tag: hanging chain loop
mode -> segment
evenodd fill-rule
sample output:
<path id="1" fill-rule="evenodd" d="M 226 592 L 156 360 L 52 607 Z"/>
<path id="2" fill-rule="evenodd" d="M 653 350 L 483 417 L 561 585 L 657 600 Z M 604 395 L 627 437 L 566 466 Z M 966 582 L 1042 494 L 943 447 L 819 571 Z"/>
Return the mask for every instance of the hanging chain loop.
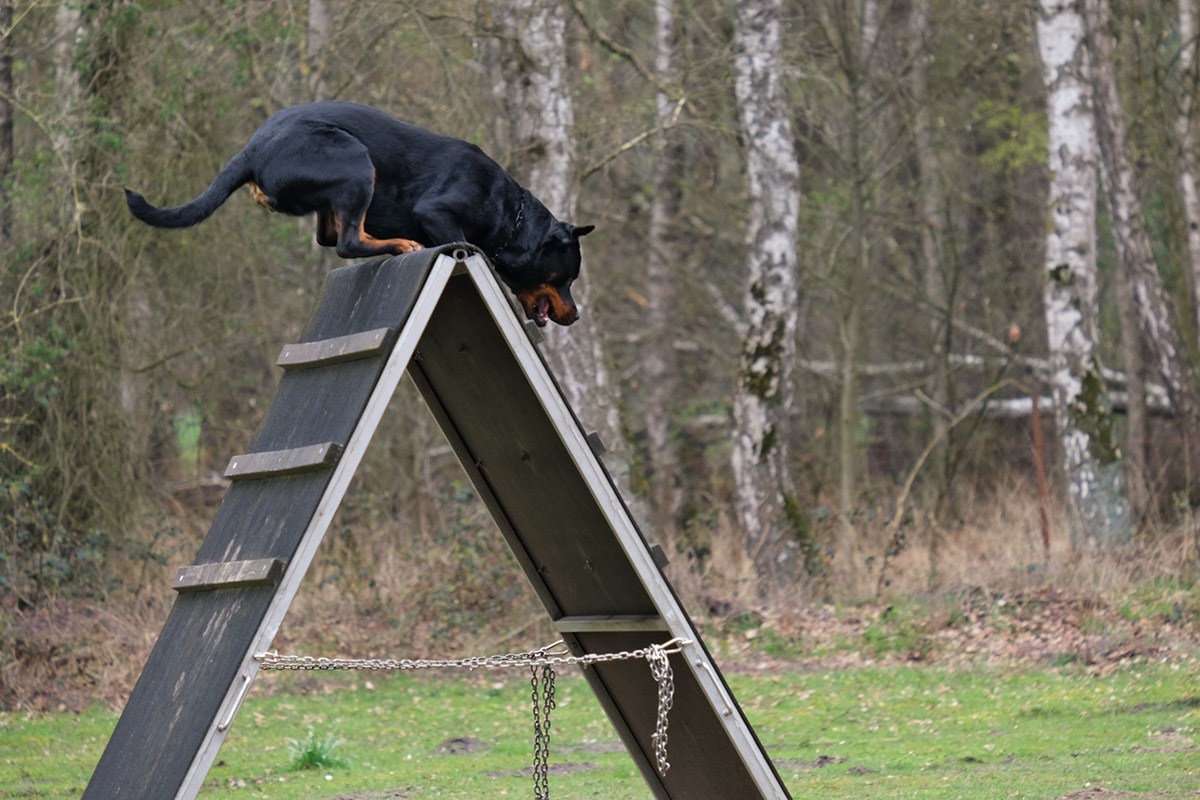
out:
<path id="1" fill-rule="evenodd" d="M 551 665 L 536 665 L 530 667 L 531 673 L 532 699 L 534 731 L 534 761 L 533 766 L 534 796 L 535 800 L 549 800 L 548 772 L 549 768 L 550 722 L 550 711 L 555 708 L 555 671 Z"/>
<path id="2" fill-rule="evenodd" d="M 261 669 L 282 670 L 354 670 L 497 669 L 520 667 L 529 668 L 532 672 L 535 744 L 535 797 L 542 800 L 549 797 L 547 784 L 549 739 L 549 711 L 555 707 L 554 695 L 555 667 L 566 665 L 588 665 L 635 659 L 646 659 L 658 688 L 656 724 L 652 739 L 656 764 L 660 774 L 664 776 L 670 767 L 667 757 L 668 714 L 673 704 L 674 690 L 673 674 L 668 657 L 693 642 L 680 636 L 666 642 L 631 651 L 578 655 L 572 655 L 561 640 L 534 651 L 457 659 L 358 659 L 297 656 L 268 651 L 254 656 Z"/>
<path id="3" fill-rule="evenodd" d="M 673 674 L 666 651 L 661 648 L 652 648 L 647 658 L 651 673 L 658 685 L 658 702 L 655 731 L 652 737 L 656 762 L 660 773 L 664 775 L 670 767 L 667 757 L 668 715 L 673 705 L 674 691 Z"/>

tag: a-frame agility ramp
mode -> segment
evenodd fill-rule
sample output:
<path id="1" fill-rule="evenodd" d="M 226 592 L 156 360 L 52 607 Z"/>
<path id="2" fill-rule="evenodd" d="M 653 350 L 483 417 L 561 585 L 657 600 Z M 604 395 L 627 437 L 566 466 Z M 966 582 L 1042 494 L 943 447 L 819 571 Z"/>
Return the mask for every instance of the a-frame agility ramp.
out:
<path id="1" fill-rule="evenodd" d="M 669 720 L 669 771 L 660 775 L 653 763 L 657 684 L 640 660 L 590 664 L 583 672 L 656 798 L 676 800 L 782 800 L 788 793 L 543 360 L 478 249 L 456 244 L 375 262 L 348 265 L 330 272 L 312 322 L 299 343 L 284 347 L 278 362 L 285 369 L 275 401 L 248 455 L 233 457 L 225 474 L 233 482 L 192 565 L 181 569 L 174 585 L 180 593 L 83 796 L 85 800 L 190 800 L 198 793 L 260 665 L 253 656 L 268 649 L 403 373 L 409 372 L 573 655 L 632 651 L 680 637 L 691 642 L 671 658 L 676 692 Z"/>

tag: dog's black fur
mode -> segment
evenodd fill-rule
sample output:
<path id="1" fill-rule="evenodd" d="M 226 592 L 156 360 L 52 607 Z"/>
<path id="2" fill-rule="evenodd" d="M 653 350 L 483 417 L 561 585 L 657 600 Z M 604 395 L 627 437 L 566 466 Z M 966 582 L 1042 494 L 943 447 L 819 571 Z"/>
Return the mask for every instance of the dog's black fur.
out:
<path id="1" fill-rule="evenodd" d="M 528 317 L 541 326 L 549 320 L 567 326 L 579 317 L 569 286 L 579 275 L 581 259 L 579 239 L 595 226 L 577 227 L 557 220 L 542 204 L 475 145 L 404 123 L 377 109 L 348 102 L 330 101 L 289 107 L 273 115 L 215 177 L 208 189 L 193 201 L 175 208 L 155 208 L 137 193 L 125 190 L 131 213 L 148 224 L 164 228 L 183 228 L 205 220 L 238 188 L 247 183 L 258 202 L 276 211 L 297 216 L 318 213 L 317 243 L 336 247 L 339 256 L 350 258 L 402 253 L 430 246 L 465 241 L 480 247 L 494 262 L 499 275 L 520 300 Z"/>

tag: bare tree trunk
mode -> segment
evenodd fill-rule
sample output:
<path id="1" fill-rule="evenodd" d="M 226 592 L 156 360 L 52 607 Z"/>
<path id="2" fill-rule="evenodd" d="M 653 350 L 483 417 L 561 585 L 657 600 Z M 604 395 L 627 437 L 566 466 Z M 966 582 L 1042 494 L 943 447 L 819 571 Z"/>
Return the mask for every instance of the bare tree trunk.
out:
<path id="1" fill-rule="evenodd" d="M 56 98 L 67 123 L 75 123 L 77 115 L 81 113 L 84 93 L 82 80 L 77 67 L 77 51 L 86 33 L 80 9 L 73 3 L 61 3 L 56 10 L 55 23 L 55 37 L 53 49 Z M 78 156 L 69 133 L 77 128 L 72 124 L 62 124 L 53 135 L 53 145 L 61 161 L 69 171 L 74 172 Z M 78 208 L 74 208 L 73 213 L 78 214 Z M 72 176 L 68 174 L 67 179 L 72 181 Z"/>
<path id="2" fill-rule="evenodd" d="M 681 504 L 677 451 L 670 434 L 675 388 L 676 361 L 674 347 L 675 276 L 673 266 L 681 256 L 671 236 L 671 229 L 678 216 L 681 203 L 680 178 L 684 168 L 682 150 L 670 132 L 664 131 L 655 137 L 651 182 L 653 197 L 649 211 L 647 261 L 647 299 L 648 335 L 644 364 L 646 402 L 645 418 L 652 476 L 651 503 L 655 528 L 668 531 L 673 525 Z M 655 72 L 661 86 L 677 89 L 680 81 L 677 48 L 675 0 L 654 0 L 656 53 Z M 671 124 L 675 103 L 665 90 L 656 94 L 657 125 L 665 127 Z"/>
<path id="3" fill-rule="evenodd" d="M 944 234 L 942 211 L 943 202 L 937 156 L 932 143 L 926 72 L 928 55 L 924 44 L 928 31 L 930 0 L 915 0 L 910 12 L 908 50 L 912 65 L 910 77 L 913 107 L 913 138 L 920 192 L 920 231 L 923 281 L 926 297 L 932 308 L 940 308 L 952 313 L 947 280 L 940 252 Z M 949 428 L 947 410 L 951 408 L 950 387 L 949 336 L 952 329 L 944 316 L 930 317 L 930 367 L 926 392 L 933 402 L 931 435 L 938 442 L 930 456 L 930 463 L 937 481 L 939 498 L 935 514 L 942 515 L 950 491 L 947 459 Z M 936 581 L 939 546 L 939 525 L 930 525 L 929 542 L 930 582 Z"/>
<path id="4" fill-rule="evenodd" d="M 745 143 L 750 197 L 750 217 L 746 243 L 748 288 L 744 307 L 747 326 L 741 354 L 739 379 L 734 402 L 734 442 L 732 458 L 738 520 L 747 539 L 747 548 L 762 577 L 780 577 L 796 543 L 788 514 L 792 501 L 788 418 L 794 396 L 793 375 L 798 317 L 798 261 L 796 247 L 800 198 L 795 143 L 782 81 L 781 32 L 781 0 L 751 0 L 738 4 L 734 37 L 735 94 Z"/>
<path id="5" fill-rule="evenodd" d="M 555 215 L 565 219 L 572 218 L 576 210 L 579 188 L 575 162 L 574 111 L 570 88 L 567 84 L 566 19 L 562 5 L 555 0 L 492 0 L 487 4 L 498 36 L 492 57 L 496 62 L 491 70 L 496 95 L 511 112 L 504 121 L 510 129 L 507 143 L 515 158 L 514 167 L 523 175 L 528 186 Z"/>
<path id="6" fill-rule="evenodd" d="M 1146 460 L 1147 420 L 1144 373 L 1143 344 L 1136 306 L 1129 283 L 1119 279 L 1116 283 L 1116 293 L 1121 332 L 1121 359 L 1126 378 L 1127 401 L 1122 453 L 1127 486 L 1127 494 L 1134 521 L 1141 521 L 1146 513 L 1150 499 L 1149 484 Z"/>
<path id="7" fill-rule="evenodd" d="M 12 68 L 12 51 L 13 0 L 0 0 L 0 29 L 3 33 L 0 43 L 0 252 L 8 252 L 13 242 L 13 212 L 8 187 L 12 173 L 14 148 L 13 127 L 13 105 L 11 100 L 13 91 Z"/>
<path id="8" fill-rule="evenodd" d="M 307 10 L 307 40 L 305 50 L 305 61 L 306 75 L 310 96 L 313 101 L 328 100 L 329 90 L 325 77 L 325 62 L 324 51 L 328 44 L 332 22 L 327 0 L 309 0 Z"/>
<path id="9" fill-rule="evenodd" d="M 858 566 L 858 539 L 855 524 L 859 462 L 859 444 L 858 367 L 864 306 L 862 277 L 869 257 L 864 228 L 865 220 L 862 198 L 856 188 L 853 215 L 856 227 L 853 275 L 846 285 L 850 295 L 848 313 L 839 320 L 839 338 L 842 351 L 839 370 L 840 386 L 838 424 L 840 525 L 836 552 L 844 572 L 854 573 Z"/>
<path id="10" fill-rule="evenodd" d="M 1112 415 L 1095 353 L 1098 311 L 1096 268 L 1096 209 L 1099 151 L 1092 105 L 1089 54 L 1084 42 L 1084 21 L 1072 0 L 1042 0 L 1037 33 L 1048 97 L 1050 187 L 1048 202 L 1050 221 L 1046 247 L 1046 278 L 1044 300 L 1057 432 L 1062 448 L 1073 544 L 1093 538 L 1106 543 L 1128 535 L 1128 523 L 1120 492 L 1120 466 L 1112 436 Z"/>
<path id="11" fill-rule="evenodd" d="M 1095 115 L 1101 154 L 1107 175 L 1105 185 L 1117 254 L 1125 279 L 1130 282 L 1142 329 L 1156 369 L 1168 392 L 1173 407 L 1182 418 L 1194 422 L 1200 419 L 1193 371 L 1181 343 L 1163 287 L 1146 230 L 1129 156 L 1125 128 L 1112 57 L 1112 43 L 1106 27 L 1111 16 L 1107 0 L 1084 0 L 1085 16 L 1094 74 Z"/>
<path id="12" fill-rule="evenodd" d="M 926 67 L 927 57 L 924 52 L 924 39 L 928 32 L 928 19 L 930 0 L 914 0 L 909 23 L 909 51 L 912 64 L 910 79 L 914 106 L 913 135 L 921 197 L 921 220 L 920 233 L 924 283 L 927 298 L 934 308 L 948 307 L 947 287 L 939 250 L 944 227 L 941 211 L 943 201 L 937 157 L 932 144 L 927 93 Z M 930 397 L 942 408 L 948 408 L 949 361 L 944 336 L 947 327 L 942 320 L 934 318 L 931 322 L 931 375 L 928 392 Z M 940 439 L 948 425 L 944 414 L 936 414 L 934 424 L 934 435 Z M 937 448 L 943 452 L 939 462 L 944 458 L 944 448 Z"/>
<path id="13" fill-rule="evenodd" d="M 866 68 L 877 45 L 880 33 L 879 12 L 879 0 L 861 0 L 861 19 L 860 50 L 861 55 L 860 62 Z"/>
<path id="14" fill-rule="evenodd" d="M 860 455 L 860 413 L 858 393 L 858 363 L 861 356 L 863 329 L 872 254 L 870 218 L 875 204 L 867 148 L 867 80 L 874 51 L 878 43 L 878 0 L 862 0 L 859 16 L 843 6 L 837 19 L 842 58 L 842 70 L 847 82 L 851 105 L 849 125 L 849 170 L 851 174 L 853 230 L 852 251 L 844 284 L 849 306 L 840 323 L 841 354 L 839 417 L 839 488 L 841 515 L 837 553 L 844 572 L 853 574 L 858 570 L 858 539 L 855 523 Z"/>
<path id="15" fill-rule="evenodd" d="M 307 20 L 306 39 L 301 69 L 310 101 L 323 101 L 329 99 L 329 86 L 326 77 L 326 65 L 328 61 L 326 50 L 329 44 L 332 19 L 328 0 L 309 0 L 307 8 Z M 339 262 L 333 249 L 321 246 L 315 235 L 315 221 L 308 223 L 312 225 L 314 233 L 310 246 L 313 255 L 325 270 L 331 269 Z"/>
<path id="16" fill-rule="evenodd" d="M 559 0 L 492 0 L 484 5 L 485 23 L 498 35 L 488 43 L 485 55 L 494 95 L 509 112 L 504 120 L 508 129 L 500 136 L 513 158 L 512 171 L 560 220 L 574 220 L 580 188 L 573 131 L 574 113 L 571 89 L 567 81 L 566 16 Z M 606 464 L 622 488 L 628 489 L 629 467 L 627 448 L 620 424 L 617 388 L 611 382 L 602 343 L 589 308 L 589 264 L 585 253 L 583 274 L 571 289 L 581 311 L 580 319 L 569 328 L 547 326 L 545 355 L 570 403 L 583 422 L 598 432 L 608 451 Z"/>
<path id="17" fill-rule="evenodd" d="M 63 229 L 74 232 L 78 243 L 83 240 L 82 222 L 83 204 L 79 194 L 79 186 L 84 181 L 86 149 L 80 146 L 91 126 L 85 87 L 89 44 L 89 24 L 95 25 L 104 18 L 98 13 L 85 18 L 78 4 L 63 2 L 56 9 L 54 54 L 55 68 L 55 88 L 62 116 L 51 141 L 65 170 L 64 185 Z M 138 463 L 148 446 L 148 427 L 137 424 L 148 410 L 148 378 L 132 368 L 141 340 L 139 336 L 148 308 L 145 290 L 135 289 L 124 296 L 116 314 L 125 329 L 117 345 L 117 386 L 119 407 L 130 423 L 126 449 L 131 463 Z"/>
<path id="18" fill-rule="evenodd" d="M 1179 0 L 1178 25 L 1182 44 L 1177 63 L 1177 70 L 1180 75 L 1179 114 L 1176 123 L 1176 131 L 1179 160 L 1179 185 L 1187 233 L 1187 268 L 1193 293 L 1193 311 L 1196 322 L 1196 329 L 1200 332 L 1200 193 L 1197 188 L 1196 140 L 1192 130 L 1193 92 L 1196 84 L 1193 72 L 1195 67 L 1196 35 L 1195 13 L 1192 0 Z"/>

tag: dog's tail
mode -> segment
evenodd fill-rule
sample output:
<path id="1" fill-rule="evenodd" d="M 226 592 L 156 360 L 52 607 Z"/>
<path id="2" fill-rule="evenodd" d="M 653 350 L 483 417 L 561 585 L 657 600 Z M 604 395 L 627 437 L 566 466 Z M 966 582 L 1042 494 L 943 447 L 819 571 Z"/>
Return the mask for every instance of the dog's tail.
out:
<path id="1" fill-rule="evenodd" d="M 244 149 L 226 164 L 203 193 L 190 202 L 177 207 L 161 208 L 149 204 L 141 194 L 125 189 L 128 207 L 135 217 L 152 226 L 171 229 L 183 228 L 197 224 L 208 218 L 241 186 L 248 182 L 253 175 Z"/>

